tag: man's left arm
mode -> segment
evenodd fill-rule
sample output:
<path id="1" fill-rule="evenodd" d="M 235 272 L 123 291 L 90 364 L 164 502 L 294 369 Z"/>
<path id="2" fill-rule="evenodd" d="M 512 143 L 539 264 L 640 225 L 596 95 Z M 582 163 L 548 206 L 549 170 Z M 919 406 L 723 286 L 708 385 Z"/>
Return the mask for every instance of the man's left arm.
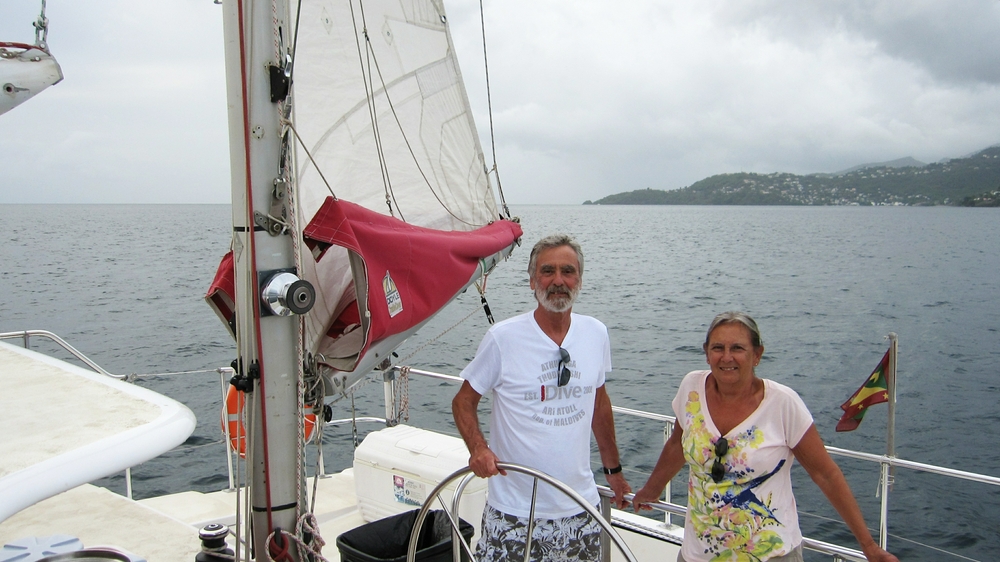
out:
<path id="1" fill-rule="evenodd" d="M 611 502 L 620 510 L 629 504 L 624 498 L 625 494 L 631 493 L 631 489 L 623 474 L 616 440 L 613 415 L 610 398 L 607 393 L 604 384 L 596 390 L 592 429 L 596 439 L 600 455 L 605 472 L 612 471 L 614 474 L 606 474 L 607 482 L 616 495 Z"/>

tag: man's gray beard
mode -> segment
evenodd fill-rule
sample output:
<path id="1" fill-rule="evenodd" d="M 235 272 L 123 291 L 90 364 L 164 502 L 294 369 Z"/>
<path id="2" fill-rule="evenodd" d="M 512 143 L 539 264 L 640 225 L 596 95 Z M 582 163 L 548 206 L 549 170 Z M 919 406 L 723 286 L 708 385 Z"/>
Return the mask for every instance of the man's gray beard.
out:
<path id="1" fill-rule="evenodd" d="M 535 289 L 535 296 L 537 301 L 545 310 L 555 313 L 562 313 L 570 311 L 579 293 L 579 285 L 570 291 L 567 297 L 564 293 L 560 293 L 557 297 L 553 299 L 556 295 L 548 293 L 540 287 Z"/>

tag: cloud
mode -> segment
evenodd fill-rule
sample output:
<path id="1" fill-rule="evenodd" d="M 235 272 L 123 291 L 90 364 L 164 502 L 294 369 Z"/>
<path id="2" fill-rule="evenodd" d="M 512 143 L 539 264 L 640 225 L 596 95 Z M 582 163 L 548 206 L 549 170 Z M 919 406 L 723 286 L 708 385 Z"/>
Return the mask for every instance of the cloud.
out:
<path id="1" fill-rule="evenodd" d="M 487 11 L 487 15 L 501 13 L 492 32 L 487 21 L 494 86 L 494 103 L 501 170 L 514 168 L 511 199 L 527 202 L 559 202 L 578 193 L 580 200 L 632 189 L 681 187 L 712 174 L 738 171 L 807 173 L 839 170 L 858 163 L 912 156 L 928 162 L 959 155 L 996 143 L 1000 95 L 995 84 L 998 11 L 994 3 L 864 2 L 619 3 L 611 10 L 606 3 L 581 0 L 568 15 L 557 2 L 506 2 Z M 546 154 L 553 168 L 569 170 L 563 181 L 538 181 L 532 153 Z M 572 186 L 570 193 L 546 197 L 560 182 Z M 522 13 L 526 21 L 504 19 Z"/>
<path id="2" fill-rule="evenodd" d="M 719 11 L 719 16 L 735 26 L 760 25 L 770 34 L 783 37 L 800 44 L 807 44 L 837 32 L 870 42 L 880 51 L 889 56 L 924 69 L 936 80 L 965 84 L 996 84 L 1000 79 L 1000 37 L 996 32 L 996 25 L 1000 18 L 1000 2 L 982 0 L 948 3 L 926 0 L 869 2 L 858 0 L 818 2 L 783 2 L 776 0 L 758 0 L 730 5 Z"/>
<path id="3" fill-rule="evenodd" d="M 508 203 L 576 203 L 631 189 L 683 187 L 712 174 L 743 171 L 831 172 L 859 164 L 911 156 L 926 162 L 964 155 L 1000 141 L 1000 3 L 985 0 L 945 3 L 926 0 L 797 2 L 769 0 L 679 2 L 578 0 L 571 5 L 555 0 L 496 0 L 484 2 L 497 161 Z M 50 42 L 67 79 L 0 119 L 0 202 L 225 202 L 229 200 L 229 171 L 220 7 L 207 0 L 137 3 L 120 0 L 100 2 L 49 2 Z M 478 0 L 445 0 L 449 20 L 488 163 L 492 161 Z M 10 0 L 0 3 L 0 39 L 32 42 L 38 6 Z"/>
<path id="4" fill-rule="evenodd" d="M 220 8 L 205 0 L 160 3 L 104 2 L 47 2 L 50 48 L 62 67 L 64 80 L 0 118 L 0 169 L 5 170 L 0 188 L 0 203 L 226 203 L 229 198 L 227 128 Z M 1 38 L 34 43 L 33 21 L 40 6 L 29 2 L 3 2 L 0 6 Z"/>

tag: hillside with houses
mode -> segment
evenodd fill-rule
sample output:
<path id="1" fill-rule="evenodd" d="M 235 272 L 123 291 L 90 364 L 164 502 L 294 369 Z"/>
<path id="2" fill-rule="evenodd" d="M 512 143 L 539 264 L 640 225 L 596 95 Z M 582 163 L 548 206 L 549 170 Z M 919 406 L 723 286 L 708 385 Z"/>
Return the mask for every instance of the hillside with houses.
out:
<path id="1" fill-rule="evenodd" d="M 1000 146 L 994 146 L 969 156 L 926 165 L 911 158 L 884 163 L 859 166 L 840 173 L 799 175 L 788 173 L 759 174 L 755 173 L 736 173 L 715 175 L 683 188 L 672 190 L 645 189 L 615 194 L 587 204 L 663 205 L 918 205 L 1000 206 Z"/>

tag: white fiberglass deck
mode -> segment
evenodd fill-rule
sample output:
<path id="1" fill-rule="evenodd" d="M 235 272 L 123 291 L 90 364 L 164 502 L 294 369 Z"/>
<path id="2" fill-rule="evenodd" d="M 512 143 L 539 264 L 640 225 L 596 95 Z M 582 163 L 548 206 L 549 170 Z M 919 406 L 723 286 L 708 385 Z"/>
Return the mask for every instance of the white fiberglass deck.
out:
<path id="1" fill-rule="evenodd" d="M 116 473 L 150 459 L 179 445 L 190 435 L 195 426 L 195 416 L 186 406 L 156 393 L 28 350 L 0 342 L 0 427 L 4 428 L 0 434 L 0 521 L 37 502 L 85 483 Z"/>
<path id="2" fill-rule="evenodd" d="M 27 537 L 39 537 L 61 534 L 77 537 L 88 547 L 102 545 L 115 547 L 144 558 L 150 562 L 190 562 L 200 550 L 199 528 L 211 522 L 234 525 L 238 498 L 235 492 L 223 491 L 204 493 L 191 491 L 134 501 L 99 487 L 83 485 L 29 507 L 0 524 L 0 545 Z M 353 470 L 320 479 L 317 512 L 321 534 L 328 543 L 322 554 L 332 562 L 340 560 L 335 544 L 337 535 L 365 523 L 357 509 L 354 490 Z M 229 547 L 235 546 L 233 537 L 228 538 Z M 309 479 L 309 490 L 314 482 Z"/>

